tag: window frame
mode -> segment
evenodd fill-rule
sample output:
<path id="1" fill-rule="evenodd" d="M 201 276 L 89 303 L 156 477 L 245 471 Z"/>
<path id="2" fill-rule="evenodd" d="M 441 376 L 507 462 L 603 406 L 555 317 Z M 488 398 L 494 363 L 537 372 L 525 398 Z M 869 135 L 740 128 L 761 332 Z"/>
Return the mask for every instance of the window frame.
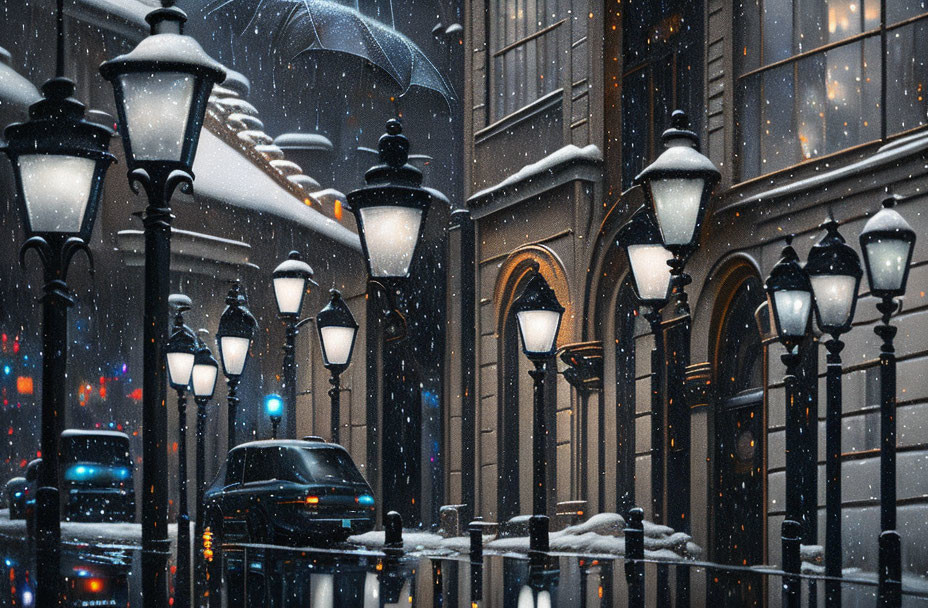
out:
<path id="1" fill-rule="evenodd" d="M 924 12 L 887 25 L 887 3 L 891 0 L 880 0 L 879 26 L 864 31 L 793 54 L 786 58 L 763 65 L 764 35 L 764 19 L 760 18 L 758 24 L 759 66 L 742 73 L 738 72 L 737 62 L 733 62 L 733 84 L 734 108 L 732 117 L 735 151 L 734 185 L 746 184 L 788 171 L 809 163 L 818 162 L 849 153 L 879 143 L 883 144 L 919 131 L 928 130 L 928 120 L 923 124 L 892 133 L 888 132 L 887 115 L 888 81 L 886 77 L 887 68 L 888 38 L 891 33 L 923 21 L 928 22 L 928 7 Z M 874 38 L 879 38 L 880 61 L 879 68 L 880 82 L 879 137 L 859 142 L 843 148 L 807 158 L 800 158 L 797 162 L 766 172 L 762 169 L 755 175 L 744 177 L 745 160 L 742 148 L 745 129 L 740 120 L 744 115 L 743 85 L 747 80 L 789 65 L 792 66 L 794 92 L 792 106 L 794 122 L 798 112 L 798 104 L 795 86 L 797 79 L 797 67 L 801 61 L 817 56 L 823 56 L 829 51 L 857 44 Z M 737 33 L 744 24 L 744 16 L 739 6 L 735 4 L 731 42 L 732 57 L 737 55 L 736 40 Z M 758 84 L 759 129 L 764 119 L 764 78 L 760 77 Z M 756 161 L 760 163 L 763 159 L 762 141 L 758 140 L 757 145 L 760 156 Z M 758 14 L 763 15 L 765 0 L 758 0 Z"/>

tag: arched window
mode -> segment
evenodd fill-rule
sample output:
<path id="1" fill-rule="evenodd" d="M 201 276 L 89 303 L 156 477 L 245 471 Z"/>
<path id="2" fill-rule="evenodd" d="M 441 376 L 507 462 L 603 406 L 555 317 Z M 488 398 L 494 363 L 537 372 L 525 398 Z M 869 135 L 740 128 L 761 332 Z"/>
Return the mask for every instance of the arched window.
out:
<path id="1" fill-rule="evenodd" d="M 616 397 L 616 512 L 623 514 L 635 505 L 635 461 L 636 385 L 635 375 L 636 366 L 635 343 L 637 317 L 637 303 L 630 283 L 627 279 L 621 286 L 616 300 L 614 333 Z"/>
<path id="2" fill-rule="evenodd" d="M 742 566 L 763 563 L 764 559 L 762 533 L 765 514 L 764 493 L 764 453 L 765 433 L 763 403 L 763 344 L 753 315 L 765 298 L 760 278 L 744 267 L 729 275 L 725 291 L 731 295 L 715 325 L 717 333 L 715 360 L 715 402 L 714 491 L 712 559 L 717 562 Z M 723 605 L 758 605 L 763 590 L 758 576 L 720 576 L 709 594 Z"/>

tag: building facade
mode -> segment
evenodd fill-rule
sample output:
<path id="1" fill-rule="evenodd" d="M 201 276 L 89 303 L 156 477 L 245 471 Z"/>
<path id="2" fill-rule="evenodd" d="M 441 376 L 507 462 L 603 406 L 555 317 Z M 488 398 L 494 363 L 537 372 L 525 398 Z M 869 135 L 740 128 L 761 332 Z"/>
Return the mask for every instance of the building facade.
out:
<path id="1" fill-rule="evenodd" d="M 466 89 L 464 122 L 468 213 L 459 218 L 461 241 L 451 245 L 474 252 L 472 269 L 463 264 L 448 293 L 467 292 L 472 276 L 472 295 L 449 303 L 449 313 L 474 327 L 472 367 L 461 350 L 458 375 L 449 379 L 449 502 L 473 504 L 476 513 L 497 521 L 530 512 L 531 387 L 509 308 L 531 266 L 537 265 L 567 309 L 558 339 L 561 352 L 550 374 L 548 458 L 554 515 L 645 508 L 646 517 L 692 534 L 709 560 L 735 564 L 778 563 L 785 494 L 783 365 L 765 313 L 763 283 L 790 233 L 802 260 L 821 233 L 818 225 L 831 214 L 851 245 L 886 193 L 903 196 L 899 209 L 920 235 L 925 206 L 928 103 L 923 94 L 928 71 L 923 58 L 928 9 L 919 2 L 847 3 L 776 0 L 593 3 L 564 0 L 472 0 L 465 5 Z M 692 340 L 682 344 L 678 301 L 666 306 L 661 329 L 672 354 L 689 348 L 691 364 L 684 379 L 668 379 L 662 411 L 650 411 L 651 335 L 634 298 L 617 232 L 644 200 L 633 177 L 661 152 L 660 136 L 676 108 L 685 110 L 722 177 L 709 206 L 697 253 L 689 261 Z M 864 280 L 854 328 L 844 338 L 843 478 L 844 566 L 876 570 L 879 503 L 878 341 L 872 330 L 878 316 Z M 926 366 L 923 327 L 926 245 L 918 241 L 898 323 L 899 516 L 905 572 L 922 574 L 928 566 L 924 546 L 926 434 L 921 419 L 928 388 L 918 371 Z M 801 379 L 803 543 L 824 544 L 824 348 L 816 341 L 805 354 Z M 754 580 L 708 591 L 745 602 L 766 593 Z"/>

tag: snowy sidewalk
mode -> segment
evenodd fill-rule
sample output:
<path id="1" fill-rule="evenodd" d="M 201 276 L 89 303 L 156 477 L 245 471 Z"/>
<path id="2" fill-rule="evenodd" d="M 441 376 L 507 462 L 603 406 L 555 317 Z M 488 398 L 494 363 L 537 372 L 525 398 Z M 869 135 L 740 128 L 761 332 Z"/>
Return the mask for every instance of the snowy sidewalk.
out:
<path id="1" fill-rule="evenodd" d="M 141 548 L 141 524 L 137 523 L 112 522 L 106 523 L 72 522 L 61 522 L 61 536 L 63 542 L 94 544 L 100 546 L 114 546 L 124 548 Z M 0 509 L 0 536 L 5 536 L 12 539 L 24 539 L 26 535 L 26 520 L 9 520 L 9 509 Z M 168 523 L 168 535 L 173 547 L 176 537 L 177 523 Z"/>

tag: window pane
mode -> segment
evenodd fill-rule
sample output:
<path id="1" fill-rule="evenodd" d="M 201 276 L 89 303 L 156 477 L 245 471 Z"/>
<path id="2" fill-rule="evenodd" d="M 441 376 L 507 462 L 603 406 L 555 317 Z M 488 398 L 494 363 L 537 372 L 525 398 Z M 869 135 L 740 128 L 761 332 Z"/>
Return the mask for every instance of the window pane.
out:
<path id="1" fill-rule="evenodd" d="M 928 0 L 886 0 L 887 4 L 887 24 L 890 25 L 924 13 L 928 11 Z"/>
<path id="2" fill-rule="evenodd" d="M 794 126 L 794 88 L 793 75 L 794 65 L 788 64 L 763 73 L 763 87 L 764 91 L 763 116 L 761 128 L 762 146 L 761 173 L 768 173 L 784 168 L 796 163 L 800 158 L 800 149 Z"/>
<path id="3" fill-rule="evenodd" d="M 802 159 L 809 159 L 823 154 L 826 147 L 826 66 L 825 57 L 820 53 L 799 61 L 797 70 L 798 86 L 797 120 L 798 135 Z"/>
<path id="4" fill-rule="evenodd" d="M 760 89 L 761 75 L 757 74 L 741 81 L 739 93 L 739 110 L 738 130 L 741 143 L 740 164 L 741 179 L 749 179 L 760 174 L 760 144 L 759 129 L 761 122 L 760 97 Z"/>
<path id="5" fill-rule="evenodd" d="M 880 79 L 879 68 L 879 41 L 874 38 L 833 49 L 825 53 L 825 62 L 827 66 L 826 89 L 827 102 L 826 121 L 826 153 L 834 152 L 880 138 L 879 118 Z"/>
<path id="6" fill-rule="evenodd" d="M 760 67 L 760 51 L 762 46 L 758 43 L 761 39 L 760 28 L 760 0 L 742 0 L 735 5 L 736 15 L 739 25 L 735 30 L 735 39 L 734 51 L 737 74 L 743 74 Z"/>
<path id="7" fill-rule="evenodd" d="M 792 2 L 788 0 L 769 0 L 764 2 L 763 23 L 763 64 L 769 64 L 788 58 L 793 55 L 793 9 Z"/>
<path id="8" fill-rule="evenodd" d="M 644 167 L 648 160 L 648 135 L 651 123 L 648 95 L 648 74 L 646 68 L 627 76 L 623 79 L 622 102 L 622 137 L 623 161 L 622 186 L 623 190 L 631 187 L 633 179 Z"/>
<path id="9" fill-rule="evenodd" d="M 928 53 L 928 23 L 921 21 L 898 29 L 888 33 L 887 50 L 887 95 L 890 102 L 887 107 L 887 134 L 897 133 L 926 124 L 926 114 L 928 107 L 925 97 L 926 71 L 926 53 Z"/>

